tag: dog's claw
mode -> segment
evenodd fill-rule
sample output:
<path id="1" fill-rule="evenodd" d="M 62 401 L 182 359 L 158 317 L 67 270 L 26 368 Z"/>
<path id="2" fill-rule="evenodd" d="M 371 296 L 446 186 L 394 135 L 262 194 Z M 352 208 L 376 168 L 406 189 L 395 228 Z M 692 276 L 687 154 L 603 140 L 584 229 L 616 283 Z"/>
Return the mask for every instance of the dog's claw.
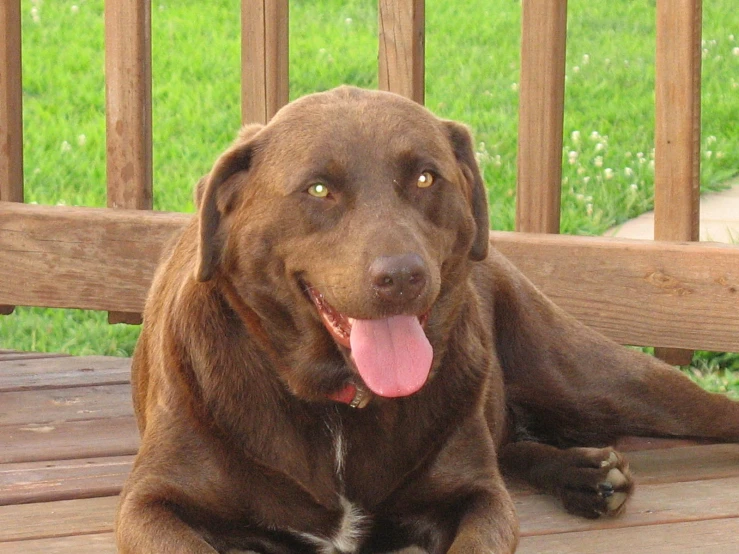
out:
<path id="1" fill-rule="evenodd" d="M 598 485 L 599 495 L 604 498 L 610 498 L 614 493 L 614 489 L 613 485 L 607 482 L 603 482 Z"/>

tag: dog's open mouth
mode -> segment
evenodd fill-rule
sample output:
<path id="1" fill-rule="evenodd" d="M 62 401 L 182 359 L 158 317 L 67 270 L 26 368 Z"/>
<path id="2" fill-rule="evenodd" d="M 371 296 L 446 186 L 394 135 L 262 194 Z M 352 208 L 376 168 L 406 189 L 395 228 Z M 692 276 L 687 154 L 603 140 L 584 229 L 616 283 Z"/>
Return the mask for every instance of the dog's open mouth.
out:
<path id="1" fill-rule="evenodd" d="M 331 306 L 321 292 L 309 285 L 304 288 L 315 306 L 324 325 L 336 342 L 350 351 L 350 357 L 364 383 L 374 394 L 385 397 L 399 397 L 411 395 L 421 389 L 428 378 L 433 358 L 433 350 L 423 330 L 428 314 L 420 316 L 397 315 L 381 319 L 355 319 L 342 314 Z"/>

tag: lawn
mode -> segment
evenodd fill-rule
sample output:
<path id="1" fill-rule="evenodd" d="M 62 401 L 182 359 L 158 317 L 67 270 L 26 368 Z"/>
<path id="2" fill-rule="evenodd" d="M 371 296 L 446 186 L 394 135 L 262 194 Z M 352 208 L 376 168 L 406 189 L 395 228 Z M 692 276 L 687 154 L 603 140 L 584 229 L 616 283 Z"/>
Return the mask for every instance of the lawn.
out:
<path id="1" fill-rule="evenodd" d="M 654 1 L 604 0 L 570 0 L 562 210 L 562 232 L 595 235 L 652 207 L 653 172 Z M 22 0 L 26 201 L 46 204 L 105 206 L 103 0 Z M 153 48 L 153 113 L 155 208 L 165 210 L 192 211 L 191 188 L 235 134 L 239 124 L 239 1 L 228 0 L 160 2 L 152 1 Z M 512 229 L 514 210 L 520 23 L 520 2 L 427 0 L 427 105 L 438 115 L 467 122 L 474 131 L 479 158 L 490 193 L 492 228 Z M 292 0 L 291 4 L 290 57 L 290 98 L 345 83 L 376 87 L 377 14 L 375 0 Z M 734 0 L 704 2 L 702 189 L 713 190 L 739 171 L 739 13 Z M 105 314 L 19 307 L 14 315 L 0 318 L 0 348 L 130 355 L 139 328 L 105 324 Z M 695 359 L 700 381 L 717 389 L 739 389 L 731 371 L 737 367 L 736 357 L 701 355 Z"/>

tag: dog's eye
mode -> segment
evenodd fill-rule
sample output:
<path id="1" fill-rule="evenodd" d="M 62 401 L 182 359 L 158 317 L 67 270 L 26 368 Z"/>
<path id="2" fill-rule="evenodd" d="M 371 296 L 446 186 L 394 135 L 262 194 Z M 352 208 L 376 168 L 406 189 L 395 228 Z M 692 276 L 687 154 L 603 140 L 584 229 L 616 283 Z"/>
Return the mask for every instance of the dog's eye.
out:
<path id="1" fill-rule="evenodd" d="M 329 189 L 324 183 L 318 182 L 311 185 L 307 190 L 310 195 L 319 198 L 326 198 L 329 194 Z"/>
<path id="2" fill-rule="evenodd" d="M 434 182 L 434 177 L 432 173 L 428 171 L 424 171 L 424 172 L 420 174 L 417 180 L 417 186 L 420 188 L 427 188 L 431 186 Z"/>

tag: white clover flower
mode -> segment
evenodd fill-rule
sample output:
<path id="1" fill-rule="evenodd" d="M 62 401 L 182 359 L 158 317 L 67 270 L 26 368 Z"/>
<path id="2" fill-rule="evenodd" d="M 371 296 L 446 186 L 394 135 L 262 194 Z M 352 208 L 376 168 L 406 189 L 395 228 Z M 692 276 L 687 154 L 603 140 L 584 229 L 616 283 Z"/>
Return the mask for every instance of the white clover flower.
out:
<path id="1" fill-rule="evenodd" d="M 602 142 L 598 142 L 595 146 L 595 151 L 598 152 L 603 151 L 605 147 L 605 144 Z"/>
<path id="2" fill-rule="evenodd" d="M 578 158 L 578 152 L 574 151 L 569 151 L 568 154 L 568 162 L 572 165 L 573 165 L 577 162 Z"/>
<path id="3" fill-rule="evenodd" d="M 739 47 L 734 47 L 732 50 L 732 54 L 735 56 L 739 56 Z"/>
<path id="4" fill-rule="evenodd" d="M 629 188 L 632 193 L 636 193 L 638 190 L 638 185 L 635 183 L 633 183 L 629 185 Z"/>
<path id="5" fill-rule="evenodd" d="M 80 134 L 77 139 L 78 145 L 80 146 L 84 146 L 86 143 L 86 137 L 84 134 Z"/>
<path id="6" fill-rule="evenodd" d="M 630 158 L 634 155 L 629 151 L 628 150 L 625 154 L 626 159 L 627 158 Z"/>
<path id="7" fill-rule="evenodd" d="M 63 141 L 61 145 L 61 151 L 65 153 L 71 151 L 72 149 L 71 145 L 69 142 L 65 141 Z"/>
<path id="8" fill-rule="evenodd" d="M 574 73 L 578 73 L 580 71 L 580 67 L 579 66 L 575 66 L 572 68 Z"/>
<path id="9" fill-rule="evenodd" d="M 709 145 L 714 143 L 717 141 L 717 137 L 712 135 L 711 135 L 706 138 L 706 144 Z"/>
<path id="10" fill-rule="evenodd" d="M 591 179 L 590 176 L 587 176 L 583 178 L 583 183 L 587 185 Z"/>
<path id="11" fill-rule="evenodd" d="M 625 175 L 628 177 L 630 177 L 634 175 L 634 170 L 630 167 L 626 167 L 624 170 Z"/>
<path id="12" fill-rule="evenodd" d="M 79 11 L 79 6 L 75 5 L 72 5 L 71 8 L 70 7 L 72 13 L 77 14 Z"/>
<path id="13" fill-rule="evenodd" d="M 586 212 L 588 217 L 592 216 L 593 214 L 593 205 L 592 203 L 588 203 L 586 206 Z"/>
<path id="14" fill-rule="evenodd" d="M 728 37 L 729 41 L 733 42 L 735 39 L 735 35 L 731 34 Z"/>
<path id="15" fill-rule="evenodd" d="M 605 168 L 603 172 L 605 179 L 609 180 L 613 178 L 614 174 L 614 172 L 612 168 Z"/>
<path id="16" fill-rule="evenodd" d="M 584 54 L 582 58 L 582 63 L 583 65 L 587 65 L 590 61 L 590 57 L 588 54 Z"/>
<path id="17" fill-rule="evenodd" d="M 33 22 L 35 23 L 39 23 L 40 21 L 40 16 L 38 8 L 35 6 L 31 8 L 31 17 Z"/>
<path id="18" fill-rule="evenodd" d="M 571 132 L 571 139 L 575 144 L 579 143 L 581 139 L 581 135 L 580 131 L 576 130 Z"/>
<path id="19" fill-rule="evenodd" d="M 353 21 L 353 19 L 349 17 L 345 19 L 345 24 L 347 25 L 351 25 Z"/>
<path id="20" fill-rule="evenodd" d="M 649 169 L 654 170 L 655 166 L 655 162 L 654 160 L 650 160 L 648 165 Z"/>
<path id="21" fill-rule="evenodd" d="M 596 131 L 592 131 L 590 135 L 590 140 L 592 141 L 596 141 L 600 139 L 600 134 Z"/>
<path id="22" fill-rule="evenodd" d="M 712 157 L 713 153 L 711 150 L 706 150 L 705 152 L 705 156 L 708 160 L 709 159 Z"/>
<path id="23" fill-rule="evenodd" d="M 512 91 L 516 92 L 517 90 L 518 92 L 518 83 L 514 82 L 515 83 L 512 83 L 510 87 Z"/>
<path id="24" fill-rule="evenodd" d="M 585 167 L 579 166 L 577 170 L 577 174 L 581 176 L 585 174 L 586 173 L 586 169 L 584 168 Z"/>
<path id="25" fill-rule="evenodd" d="M 598 156 L 594 158 L 594 165 L 599 168 L 603 166 L 603 158 L 602 156 Z"/>

